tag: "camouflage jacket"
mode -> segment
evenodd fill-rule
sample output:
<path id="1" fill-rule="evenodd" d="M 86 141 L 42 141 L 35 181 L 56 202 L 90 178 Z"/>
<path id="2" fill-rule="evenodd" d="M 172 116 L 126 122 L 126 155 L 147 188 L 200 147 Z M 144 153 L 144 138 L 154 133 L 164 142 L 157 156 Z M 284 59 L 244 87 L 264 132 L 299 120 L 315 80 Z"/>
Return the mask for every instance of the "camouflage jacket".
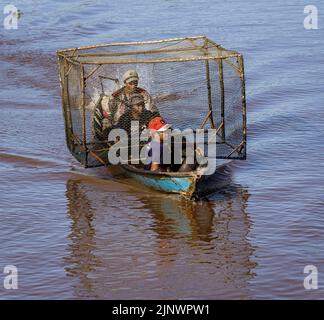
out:
<path id="1" fill-rule="evenodd" d="M 95 111 L 94 120 L 95 134 L 98 139 L 103 139 L 103 131 L 109 127 L 116 126 L 118 122 L 120 117 L 128 111 L 130 111 L 130 105 L 129 98 L 125 92 L 125 87 L 124 87 L 114 92 L 111 96 L 104 96 L 100 104 Z M 158 109 L 155 105 L 151 96 L 146 90 L 138 87 L 134 93 L 138 93 L 142 95 L 144 99 L 145 109 L 159 115 Z"/>
<path id="2" fill-rule="evenodd" d="M 103 110 L 107 112 L 105 116 L 111 120 L 111 124 L 116 125 L 120 117 L 125 113 L 130 110 L 130 106 L 129 99 L 125 92 L 125 86 L 112 94 L 106 106 L 103 105 Z M 137 90 L 133 93 L 138 93 L 143 96 L 145 105 L 145 109 L 152 112 L 157 112 L 158 110 L 154 104 L 153 100 L 149 94 L 146 90 L 141 88 L 137 88 Z"/>

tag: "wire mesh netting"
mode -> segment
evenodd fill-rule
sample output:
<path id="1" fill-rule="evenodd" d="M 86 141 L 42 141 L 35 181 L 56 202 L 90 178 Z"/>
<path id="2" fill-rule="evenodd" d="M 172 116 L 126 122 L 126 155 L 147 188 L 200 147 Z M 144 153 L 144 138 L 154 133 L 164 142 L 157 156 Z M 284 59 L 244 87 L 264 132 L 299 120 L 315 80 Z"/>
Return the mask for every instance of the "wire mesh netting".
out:
<path id="1" fill-rule="evenodd" d="M 130 95 L 125 88 L 123 77 L 128 70 L 135 70 L 138 75 L 138 83 L 133 92 L 141 94 L 144 100 L 144 108 L 162 117 L 175 128 L 182 130 L 189 128 L 206 130 L 210 128 L 215 130 L 215 139 L 211 142 L 217 145 L 216 158 L 229 158 L 246 159 L 246 131 L 243 58 L 240 54 L 233 51 L 226 50 L 205 37 L 193 37 L 158 41 L 102 45 L 58 51 L 62 97 L 63 111 L 65 122 L 67 145 L 77 160 L 87 167 L 107 164 L 107 129 L 116 127 L 125 116 L 131 112 Z"/>

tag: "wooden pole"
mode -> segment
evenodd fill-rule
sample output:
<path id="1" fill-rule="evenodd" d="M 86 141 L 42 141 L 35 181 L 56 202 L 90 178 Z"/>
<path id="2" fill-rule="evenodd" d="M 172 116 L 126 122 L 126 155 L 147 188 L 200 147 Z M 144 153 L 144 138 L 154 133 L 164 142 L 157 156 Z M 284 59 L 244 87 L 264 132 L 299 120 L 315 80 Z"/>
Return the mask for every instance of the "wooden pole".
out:
<path id="1" fill-rule="evenodd" d="M 211 123 L 211 127 L 215 130 L 215 126 L 213 116 L 213 112 L 212 99 L 211 90 L 210 71 L 209 60 L 205 60 L 206 76 L 207 83 L 208 99 L 209 117 Z M 208 56 L 208 43 L 206 38 L 205 37 L 204 45 L 204 49 L 203 51 L 205 56 Z"/>
<path id="2" fill-rule="evenodd" d="M 240 150 L 238 150 L 244 143 L 244 141 L 242 141 L 239 145 L 234 148 L 226 157 L 227 158 L 228 158 L 235 152 L 237 152 L 240 157 L 241 155 L 241 154 Z"/>
<path id="3" fill-rule="evenodd" d="M 186 51 L 193 51 L 203 49 L 203 47 L 201 46 L 197 46 L 193 47 L 187 48 L 178 49 L 180 48 L 172 49 L 159 49 L 153 50 L 137 51 L 117 52 L 105 52 L 85 53 L 80 53 L 79 52 L 78 57 L 116 57 L 132 55 L 148 54 L 163 53 L 181 52 Z"/>
<path id="4" fill-rule="evenodd" d="M 221 59 L 218 60 L 219 70 L 219 75 L 220 93 L 220 100 L 221 114 L 222 124 L 223 122 L 222 131 L 222 139 L 225 140 L 225 93 L 224 86 L 223 67 L 223 60 Z"/>
<path id="5" fill-rule="evenodd" d="M 223 124 L 222 122 L 220 125 L 212 136 L 208 142 L 209 145 L 214 138 L 215 136 L 216 138 L 216 136 L 221 128 L 222 128 Z"/>
<path id="6" fill-rule="evenodd" d="M 86 60 L 82 61 L 82 64 L 92 65 L 111 64 L 124 64 L 145 63 L 159 63 L 180 62 L 206 60 L 224 59 L 227 58 L 233 57 L 237 58 L 237 55 L 230 55 L 220 56 L 211 55 L 207 56 L 200 56 L 188 58 L 174 58 L 143 60 L 139 59 L 117 60 L 110 60 L 110 59 L 102 61 L 98 61 Z M 77 60 L 73 60 L 67 58 L 70 63 L 73 63 L 77 65 L 79 64 Z M 97 57 L 93 57 L 94 60 Z"/>
<path id="7" fill-rule="evenodd" d="M 85 104 L 85 84 L 84 71 L 84 67 L 81 63 L 80 70 L 80 78 L 81 98 L 81 108 L 82 128 L 82 145 L 85 151 L 85 164 L 87 167 L 87 159 L 88 151 L 86 145 L 86 123 Z"/>
<path id="8" fill-rule="evenodd" d="M 61 90 L 62 109 L 63 113 L 65 129 L 67 146 L 70 146 L 70 141 L 69 137 L 70 137 L 69 131 L 68 120 L 69 118 L 67 113 L 66 104 L 67 99 L 66 98 L 66 94 L 65 85 L 66 81 L 65 76 L 65 72 L 66 62 L 64 58 L 57 56 L 59 68 L 59 75 Z"/>
<path id="9" fill-rule="evenodd" d="M 239 63 L 241 72 L 240 76 L 242 84 L 241 86 L 242 88 L 242 106 L 243 126 L 243 134 L 244 152 L 244 159 L 246 159 L 246 149 L 247 139 L 246 126 L 247 122 L 246 115 L 246 101 L 245 84 L 244 65 L 244 60 L 242 55 L 240 55 L 238 61 L 239 59 Z"/>
<path id="10" fill-rule="evenodd" d="M 96 153 L 90 150 L 88 150 L 89 154 L 93 156 L 97 161 L 106 166 L 108 164 L 102 160 Z"/>
<path id="11" fill-rule="evenodd" d="M 85 81 L 93 75 L 102 65 L 98 65 L 93 69 L 92 69 L 90 73 L 86 76 L 84 80 L 85 80 Z"/>
<path id="12" fill-rule="evenodd" d="M 169 42 L 181 41 L 194 39 L 206 39 L 206 37 L 204 36 L 196 36 L 192 37 L 183 37 L 167 39 L 158 40 L 150 41 L 125 42 L 119 43 L 101 44 L 88 46 L 84 46 L 75 48 L 66 49 L 62 50 L 58 50 L 58 53 L 65 53 L 73 51 L 73 55 L 74 54 L 76 50 L 80 50 L 98 48 L 98 47 L 119 46 L 136 45 L 155 44 Z"/>
<path id="13" fill-rule="evenodd" d="M 69 71 L 70 72 L 72 65 L 69 66 L 69 62 L 64 58 L 63 59 L 63 77 L 62 81 L 63 97 L 63 107 L 66 119 L 66 129 L 68 144 L 69 148 L 71 148 L 71 142 L 73 133 L 72 118 L 70 106 L 69 91 L 69 84 L 67 71 Z"/>
<path id="14" fill-rule="evenodd" d="M 207 60 L 205 61 L 206 71 L 207 86 L 208 94 L 208 103 L 209 111 L 211 112 L 209 118 L 211 122 L 211 126 L 214 130 L 215 128 L 215 123 L 214 125 L 213 115 L 212 111 L 213 111 L 212 101 L 211 92 L 210 75 L 209 61 Z"/>
<path id="15" fill-rule="evenodd" d="M 210 109 L 206 116 L 202 124 L 201 123 L 200 129 L 202 129 L 206 123 L 212 112 Z"/>

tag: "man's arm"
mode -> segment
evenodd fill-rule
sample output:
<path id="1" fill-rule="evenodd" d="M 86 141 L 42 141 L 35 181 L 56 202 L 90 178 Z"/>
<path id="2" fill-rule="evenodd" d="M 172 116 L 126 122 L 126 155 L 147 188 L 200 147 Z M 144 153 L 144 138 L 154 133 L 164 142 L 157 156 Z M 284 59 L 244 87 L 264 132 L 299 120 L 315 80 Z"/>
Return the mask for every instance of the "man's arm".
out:
<path id="1" fill-rule="evenodd" d="M 150 171 L 158 171 L 160 167 L 160 165 L 158 163 L 152 162 L 150 169 Z"/>
<path id="2" fill-rule="evenodd" d="M 157 113 L 159 117 L 159 111 L 155 104 L 153 99 L 149 93 L 146 90 L 142 89 L 141 88 L 141 92 L 140 92 L 144 98 L 145 108 L 146 110 Z"/>
<path id="3" fill-rule="evenodd" d="M 116 115 L 118 106 L 118 99 L 116 99 L 113 95 L 109 101 L 109 106 L 111 122 L 112 124 L 116 124 L 118 121 L 118 119 L 116 119 Z"/>

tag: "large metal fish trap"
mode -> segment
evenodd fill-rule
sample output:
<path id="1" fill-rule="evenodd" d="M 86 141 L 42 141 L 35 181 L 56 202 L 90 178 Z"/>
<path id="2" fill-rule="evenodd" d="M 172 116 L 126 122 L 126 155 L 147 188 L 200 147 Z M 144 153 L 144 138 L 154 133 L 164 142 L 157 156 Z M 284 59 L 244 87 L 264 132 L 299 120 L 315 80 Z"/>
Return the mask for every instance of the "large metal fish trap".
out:
<path id="1" fill-rule="evenodd" d="M 188 128 L 206 130 L 215 128 L 215 139 L 211 142 L 216 144 L 218 159 L 246 159 L 246 111 L 243 57 L 240 53 L 225 49 L 204 36 L 192 37 L 140 42 L 118 43 L 106 44 L 61 50 L 57 52 L 62 93 L 62 102 L 65 125 L 67 146 L 76 159 L 86 167 L 108 164 L 107 153 L 109 148 L 104 137 L 100 137 L 94 129 L 100 120 L 96 115 L 97 110 L 104 110 L 109 103 L 114 92 L 123 88 L 123 75 L 128 69 L 136 70 L 139 76 L 139 87 L 144 89 L 149 94 L 162 117 L 174 127 L 182 130 Z"/>

